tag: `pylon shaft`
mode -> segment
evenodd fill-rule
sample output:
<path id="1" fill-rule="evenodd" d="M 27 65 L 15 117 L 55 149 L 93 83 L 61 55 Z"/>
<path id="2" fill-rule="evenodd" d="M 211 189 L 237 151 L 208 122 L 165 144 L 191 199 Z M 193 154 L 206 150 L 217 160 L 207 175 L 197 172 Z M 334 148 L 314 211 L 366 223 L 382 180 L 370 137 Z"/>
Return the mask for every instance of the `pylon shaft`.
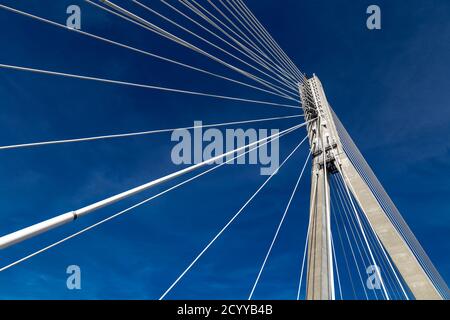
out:
<path id="1" fill-rule="evenodd" d="M 330 240 L 329 209 L 328 201 L 329 197 L 329 188 L 327 182 L 326 171 L 319 167 L 319 162 L 315 160 L 312 175 L 312 181 L 311 183 L 312 189 L 310 209 L 310 229 L 308 243 L 308 260 L 307 283 L 307 294 L 306 296 L 308 300 L 329 300 L 334 299 L 334 289 L 332 277 L 333 272 L 332 268 Z"/>

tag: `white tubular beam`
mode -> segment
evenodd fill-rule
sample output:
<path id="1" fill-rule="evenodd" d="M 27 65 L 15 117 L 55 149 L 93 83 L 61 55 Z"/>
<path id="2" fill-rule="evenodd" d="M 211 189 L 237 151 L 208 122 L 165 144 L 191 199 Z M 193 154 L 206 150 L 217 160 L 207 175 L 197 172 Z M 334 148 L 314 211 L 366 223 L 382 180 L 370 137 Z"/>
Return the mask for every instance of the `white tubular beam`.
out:
<path id="1" fill-rule="evenodd" d="M 25 228 L 4 236 L 0 238 L 0 249 L 3 249 L 7 247 L 23 241 L 29 238 L 33 237 L 57 227 L 68 223 L 76 219 L 76 213 L 73 211 L 55 217 L 33 225 L 29 227 Z"/>
<path id="2" fill-rule="evenodd" d="M 188 173 L 219 160 L 236 153 L 241 152 L 248 148 L 251 148 L 257 145 L 278 137 L 284 133 L 294 131 L 304 126 L 309 122 L 306 122 L 287 129 L 275 134 L 217 156 L 210 159 L 188 167 L 129 190 L 100 201 L 77 210 L 66 213 L 25 228 L 4 236 L 0 238 L 0 249 L 4 249 L 10 246 L 55 228 L 73 221 L 80 217 L 102 208 L 134 195 L 158 185 Z"/>

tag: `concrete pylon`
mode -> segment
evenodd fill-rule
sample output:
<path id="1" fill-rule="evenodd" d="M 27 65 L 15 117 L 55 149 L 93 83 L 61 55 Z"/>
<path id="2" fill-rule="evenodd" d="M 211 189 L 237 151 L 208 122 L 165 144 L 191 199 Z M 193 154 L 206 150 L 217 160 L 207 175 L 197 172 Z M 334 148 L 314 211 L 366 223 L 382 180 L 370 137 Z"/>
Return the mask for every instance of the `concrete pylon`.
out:
<path id="1" fill-rule="evenodd" d="M 304 84 L 300 85 L 300 92 L 306 120 L 317 119 L 309 124 L 308 131 L 313 158 L 309 237 L 308 244 L 307 299 L 321 300 L 334 298 L 333 271 L 331 248 L 329 244 L 331 233 L 330 221 L 328 175 L 340 173 L 345 183 L 372 227 L 404 281 L 416 299 L 423 300 L 442 300 L 441 296 L 409 247 L 399 233 L 374 195 L 372 191 L 358 172 L 346 154 L 342 146 L 325 92 L 319 79 L 315 75 Z"/>
<path id="2" fill-rule="evenodd" d="M 325 117 L 320 116 L 322 109 L 316 107 L 316 103 L 312 103 L 308 109 L 304 107 L 306 120 L 316 119 L 309 124 L 308 132 L 312 155 L 313 159 L 312 164 L 312 175 L 310 209 L 310 223 L 308 241 L 308 260 L 307 283 L 307 299 L 312 300 L 331 300 L 335 299 L 333 260 L 331 241 L 330 204 L 330 194 L 328 178 L 336 169 L 330 161 L 332 155 L 330 152 L 334 144 L 330 143 L 329 137 L 332 133 Z M 314 89 L 314 84 L 311 82 L 308 92 L 308 99 L 319 102 L 321 99 L 310 92 Z M 306 91 L 301 89 L 302 95 Z M 307 98 L 303 96 L 302 102 Z"/>
<path id="3" fill-rule="evenodd" d="M 330 226 L 329 222 L 330 212 L 327 199 L 329 199 L 329 187 L 325 180 L 327 176 L 316 157 L 313 162 L 312 178 L 311 185 L 312 190 L 311 194 L 310 217 L 310 231 L 308 241 L 308 261 L 307 284 L 307 300 L 330 300 L 334 298 L 332 254 L 329 235 Z"/>

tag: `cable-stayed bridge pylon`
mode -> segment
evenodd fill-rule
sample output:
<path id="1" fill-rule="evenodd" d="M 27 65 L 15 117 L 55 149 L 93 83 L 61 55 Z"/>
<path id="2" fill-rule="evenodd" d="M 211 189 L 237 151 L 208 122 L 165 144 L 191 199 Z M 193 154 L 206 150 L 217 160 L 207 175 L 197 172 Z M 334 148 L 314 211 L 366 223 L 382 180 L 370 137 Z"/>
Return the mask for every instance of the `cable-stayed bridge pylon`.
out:
<path id="1" fill-rule="evenodd" d="M 74 35 L 94 40 L 146 58 L 151 58 L 200 75 L 251 90 L 253 94 L 249 97 L 234 96 L 217 92 L 198 91 L 96 76 L 76 72 L 72 73 L 26 65 L 15 65 L 0 61 L 0 69 L 5 72 L 33 73 L 40 77 L 54 77 L 120 87 L 163 92 L 167 94 L 187 95 L 204 99 L 217 99 L 231 103 L 249 104 L 296 112 L 292 115 L 278 114 L 270 117 L 204 124 L 201 128 L 220 127 L 269 122 L 296 121 L 295 125 L 283 129 L 279 132 L 152 180 L 146 183 L 53 217 L 0 237 L 0 249 L 4 249 L 79 219 L 111 205 L 173 180 L 196 174 L 167 189 L 115 214 L 4 266 L 0 266 L 0 272 L 7 270 L 155 199 L 272 142 L 306 129 L 304 137 L 280 164 L 279 170 L 309 141 L 308 155 L 300 167 L 299 174 L 274 235 L 249 294 L 249 299 L 253 298 L 278 237 L 294 199 L 300 195 L 300 182 L 307 172 L 311 172 L 308 224 L 296 299 L 323 300 L 346 299 L 450 299 L 449 289 L 367 163 L 329 103 L 321 82 L 315 74 L 309 78 L 299 69 L 242 0 L 179 0 L 178 3 L 161 0 L 158 4 L 174 15 L 164 14 L 150 1 L 129 1 L 85 0 L 93 9 L 179 46 L 220 67 L 220 71 L 170 58 L 142 48 L 83 30 L 70 30 L 64 25 L 46 18 L 1 4 L 0 8 L 10 14 L 56 27 Z M 187 125 L 181 128 L 161 128 L 144 131 L 108 134 L 97 136 L 22 143 L 0 146 L 0 152 L 17 149 L 104 140 L 112 141 L 132 137 L 154 135 L 179 129 L 194 130 L 200 127 Z M 275 170 L 196 256 L 159 298 L 163 300 L 242 213 L 275 176 Z M 160 24 L 151 20 L 156 16 Z M 210 167 L 216 161 L 224 162 Z"/>
<path id="2" fill-rule="evenodd" d="M 368 222 L 369 227 L 374 233 L 378 244 L 389 257 L 385 258 L 392 260 L 391 267 L 396 268 L 411 292 L 416 299 L 439 299 L 443 298 L 420 262 L 390 218 L 388 213 L 378 201 L 372 190 L 362 176 L 348 156 L 340 137 L 336 123 L 337 117 L 330 107 L 322 85 L 318 77 L 315 75 L 309 79 L 307 84 L 300 86 L 306 120 L 316 119 L 308 124 L 309 139 L 314 157 L 312 172 L 312 179 L 310 216 L 308 259 L 307 298 L 312 299 L 335 299 L 333 260 L 331 240 L 331 224 L 329 176 L 335 174 L 340 175 L 353 210 L 363 231 L 362 224 L 359 218 L 356 206 L 360 208 Z M 376 260 L 372 252 L 368 254 L 375 265 Z M 344 134 L 345 129 L 339 121 L 340 132 Z M 363 232 L 363 240 L 367 243 L 367 235 Z M 385 287 L 382 275 L 380 278 L 381 286 Z M 388 297 L 387 291 L 383 288 L 384 294 Z M 419 246 L 420 253 L 424 250 Z"/>

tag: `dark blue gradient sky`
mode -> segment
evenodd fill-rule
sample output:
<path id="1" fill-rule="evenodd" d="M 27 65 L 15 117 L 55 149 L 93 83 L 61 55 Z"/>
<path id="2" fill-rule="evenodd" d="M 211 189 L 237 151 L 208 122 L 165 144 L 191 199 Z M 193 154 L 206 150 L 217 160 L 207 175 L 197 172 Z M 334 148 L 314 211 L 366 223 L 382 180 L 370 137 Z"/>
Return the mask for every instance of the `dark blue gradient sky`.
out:
<path id="1" fill-rule="evenodd" d="M 329 101 L 417 237 L 444 278 L 450 280 L 449 236 L 450 230 L 449 201 L 450 107 L 450 2 L 446 0 L 334 1 L 329 0 L 301 1 L 248 0 L 247 4 L 302 71 L 319 76 L 326 90 Z M 114 299 L 157 299 L 204 246 L 236 212 L 266 178 L 259 175 L 259 166 L 226 166 L 96 229 L 0 274 L 0 298 Z M 0 145 L 192 125 L 194 120 L 214 123 L 295 114 L 297 110 L 157 92 L 150 90 L 39 75 L 0 69 Z M 170 161 L 170 133 L 135 138 L 44 147 L 0 152 L 0 234 L 5 233 L 77 208 L 180 169 Z M 287 102 L 262 93 L 203 75 L 4 11 L 0 9 L 0 63 L 24 66 L 270 101 Z M 168 298 L 247 298 L 263 258 L 307 154 L 305 145 L 274 178 L 242 215 L 174 289 Z M 100 35 L 238 79 L 245 80 L 201 56 L 97 9 L 82 1 L 50 0 L 8 1 L 2 3 L 64 24 L 66 17 L 65 10 L 69 4 L 80 4 L 82 11 L 82 29 Z M 298 192 L 254 298 L 295 299 L 309 202 L 309 175 L 301 183 Z M 47 234 L 0 252 L 0 262 L 2 266 L 183 180 L 178 179 Z M 366 7 L 375 3 L 382 9 L 382 31 L 369 31 L 366 27 Z M 82 271 L 82 291 L 66 290 L 66 266 L 78 264 Z M 282 139 L 281 154 L 282 160 L 304 136 L 303 130 Z M 288 128 L 296 123 L 295 119 L 252 126 L 258 128 Z M 126 1 L 116 1 L 157 23 L 161 21 Z M 142 0 L 165 13 L 171 12 L 154 0 Z"/>

